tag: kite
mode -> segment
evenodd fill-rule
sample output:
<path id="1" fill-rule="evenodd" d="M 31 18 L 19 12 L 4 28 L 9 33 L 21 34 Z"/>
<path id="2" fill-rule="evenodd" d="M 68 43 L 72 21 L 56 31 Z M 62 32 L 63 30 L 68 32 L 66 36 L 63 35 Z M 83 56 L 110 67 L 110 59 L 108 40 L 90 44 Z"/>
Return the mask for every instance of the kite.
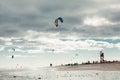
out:
<path id="1" fill-rule="evenodd" d="M 13 51 L 15 51 L 15 48 L 12 48 Z M 12 60 L 14 57 L 14 55 L 12 55 Z"/>
<path id="2" fill-rule="evenodd" d="M 12 55 L 12 60 L 14 57 L 14 55 Z"/>
<path id="3" fill-rule="evenodd" d="M 63 22 L 63 18 L 59 17 L 56 19 L 55 20 L 55 24 L 57 28 L 59 26 L 58 22 L 59 20 L 62 24 Z"/>

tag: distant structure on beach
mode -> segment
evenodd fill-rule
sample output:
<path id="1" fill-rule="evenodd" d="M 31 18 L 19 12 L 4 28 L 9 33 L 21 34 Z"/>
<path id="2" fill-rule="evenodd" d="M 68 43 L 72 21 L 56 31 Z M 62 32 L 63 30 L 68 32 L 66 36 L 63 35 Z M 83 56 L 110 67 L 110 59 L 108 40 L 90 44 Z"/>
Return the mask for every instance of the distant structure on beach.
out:
<path id="1" fill-rule="evenodd" d="M 100 60 L 101 61 L 94 61 L 90 62 L 90 61 L 80 63 L 82 64 L 76 63 L 70 63 L 63 65 L 63 64 L 60 66 L 73 66 L 81 65 L 85 65 L 89 64 L 87 65 L 92 64 L 103 64 L 116 63 L 120 63 L 120 61 L 116 60 L 108 61 L 104 59 L 105 56 L 103 52 L 101 50 L 99 54 Z M 52 68 L 52 65 L 51 66 Z"/>
<path id="2" fill-rule="evenodd" d="M 50 67 L 52 67 L 52 64 L 50 64 Z"/>
<path id="3" fill-rule="evenodd" d="M 104 61 L 104 54 L 101 50 L 100 52 L 100 63 L 103 63 Z"/>

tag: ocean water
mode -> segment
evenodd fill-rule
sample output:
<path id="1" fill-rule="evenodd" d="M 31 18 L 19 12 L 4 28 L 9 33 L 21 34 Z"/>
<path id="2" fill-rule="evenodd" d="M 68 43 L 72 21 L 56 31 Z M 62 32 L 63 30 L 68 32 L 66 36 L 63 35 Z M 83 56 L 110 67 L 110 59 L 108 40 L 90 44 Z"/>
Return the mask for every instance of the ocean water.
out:
<path id="1" fill-rule="evenodd" d="M 79 71 L 81 70 L 77 71 L 58 71 L 48 68 L 40 68 L 38 69 L 33 70 L 29 70 L 19 71 L 20 70 L 12 71 L 12 70 L 10 71 L 0 72 L 0 80 L 120 80 L 120 71 L 97 71 L 89 70 Z"/>

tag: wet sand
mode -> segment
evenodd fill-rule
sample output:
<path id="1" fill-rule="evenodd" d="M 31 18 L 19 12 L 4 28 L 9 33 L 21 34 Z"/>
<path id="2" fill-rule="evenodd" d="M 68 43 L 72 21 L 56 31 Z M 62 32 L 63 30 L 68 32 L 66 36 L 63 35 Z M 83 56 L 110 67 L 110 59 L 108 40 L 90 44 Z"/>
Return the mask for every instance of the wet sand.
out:
<path id="1" fill-rule="evenodd" d="M 40 69 L 35 70 L 33 69 L 0 69 L 0 80 L 46 80 L 44 79 L 48 80 L 47 79 L 48 76 L 46 76 L 47 72 L 46 71 L 50 72 L 48 71 L 50 70 L 42 68 Z"/>
<path id="2" fill-rule="evenodd" d="M 56 69 L 60 71 L 65 71 L 78 70 L 94 70 L 107 71 L 120 71 L 120 62 L 115 62 L 117 63 L 105 63 L 91 64 L 80 64 L 76 66 L 59 66 L 53 67 Z"/>
<path id="3" fill-rule="evenodd" d="M 93 64 L 82 65 L 67 67 L 69 66 L 60 66 L 48 68 L 42 68 L 35 70 L 29 69 L 31 70 L 6 70 L 0 69 L 0 80 L 120 80 L 120 67 L 119 69 L 120 64 L 116 64 L 115 62 L 115 64 L 111 63 L 111 64 L 94 64 L 94 67 Z M 95 70 L 106 70 L 104 71 L 93 71 Z M 114 66 L 116 67 L 112 68 Z M 111 65 L 111 68 L 110 66 Z M 55 70 L 56 69 L 58 70 Z"/>
<path id="4" fill-rule="evenodd" d="M 13 69 L 0 69 L 0 80 L 33 80 L 33 79 L 27 76 L 21 76 L 13 74 L 16 72 L 20 72 L 25 70 L 20 69 L 22 70 L 17 69 L 19 70 Z"/>

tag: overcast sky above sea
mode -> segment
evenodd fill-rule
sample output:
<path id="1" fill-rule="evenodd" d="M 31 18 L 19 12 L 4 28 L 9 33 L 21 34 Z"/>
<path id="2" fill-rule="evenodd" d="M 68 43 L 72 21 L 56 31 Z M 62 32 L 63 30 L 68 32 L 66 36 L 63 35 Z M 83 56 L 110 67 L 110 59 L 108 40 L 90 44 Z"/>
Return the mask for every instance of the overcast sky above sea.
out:
<path id="1" fill-rule="evenodd" d="M 49 66 L 49 63 L 53 63 L 54 65 L 67 63 L 74 62 L 81 62 L 90 60 L 91 61 L 95 60 L 99 60 L 99 51 L 101 51 L 102 50 L 105 54 L 105 59 L 108 60 L 120 60 L 120 1 L 118 0 L 1 0 L 0 3 L 0 64 L 4 66 L 10 66 L 18 64 L 24 66 L 24 65 L 43 66 Z M 55 27 L 54 20 L 59 17 L 62 17 L 64 21 L 63 23 L 59 23 L 59 27 Z M 11 55 L 15 54 L 13 55 L 15 55 L 14 59 L 11 59 Z M 13 48 L 17 49 L 14 51 L 11 49 Z M 78 54 L 78 56 L 75 55 Z"/>

